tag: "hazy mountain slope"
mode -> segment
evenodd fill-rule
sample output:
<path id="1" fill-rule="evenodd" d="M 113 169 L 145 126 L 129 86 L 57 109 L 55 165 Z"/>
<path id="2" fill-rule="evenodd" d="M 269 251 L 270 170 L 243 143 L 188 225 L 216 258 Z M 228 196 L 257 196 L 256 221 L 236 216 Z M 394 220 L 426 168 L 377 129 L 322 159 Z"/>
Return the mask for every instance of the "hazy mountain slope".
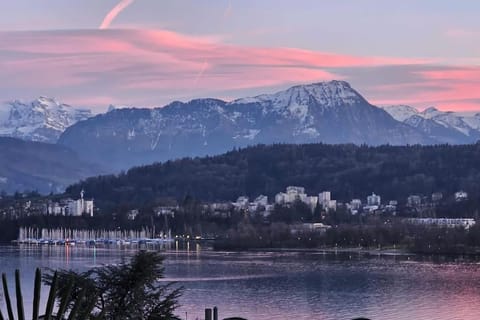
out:
<path id="1" fill-rule="evenodd" d="M 16 191 L 35 190 L 42 193 L 57 192 L 62 192 L 66 186 L 83 178 L 104 172 L 96 166 L 79 159 L 78 155 L 64 146 L 37 142 L 29 142 L 13 138 L 0 137 L 0 191 L 5 191 L 11 193 Z"/>

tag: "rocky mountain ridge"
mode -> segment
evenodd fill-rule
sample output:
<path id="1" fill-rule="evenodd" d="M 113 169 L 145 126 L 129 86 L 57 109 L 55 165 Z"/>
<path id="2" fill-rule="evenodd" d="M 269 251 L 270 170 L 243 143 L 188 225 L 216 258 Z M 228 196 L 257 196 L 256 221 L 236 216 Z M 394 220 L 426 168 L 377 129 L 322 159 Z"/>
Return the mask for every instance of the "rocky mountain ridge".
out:
<path id="1" fill-rule="evenodd" d="M 287 143 L 311 143 L 315 142 L 369 144 L 373 145 L 388 144 L 400 145 L 405 144 L 432 144 L 437 142 L 410 126 L 395 120 L 384 110 L 372 105 L 345 81 L 331 81 L 293 87 L 276 93 L 241 99 L 228 102 L 217 99 L 197 99 L 187 102 L 173 102 L 162 108 L 146 109 L 129 108 L 119 109 L 114 108 L 109 112 L 78 123 L 65 131 L 59 139 L 59 143 L 85 154 L 92 156 L 93 160 L 107 163 L 116 169 L 125 169 L 131 166 L 189 156 L 197 156 L 219 154 L 235 148 L 258 144 Z"/>
<path id="2" fill-rule="evenodd" d="M 59 102 L 53 98 L 41 97 L 30 102 L 23 102 L 18 100 L 12 101 L 0 106 L 0 136 L 4 136 L 18 138 L 29 141 L 35 141 L 51 143 L 56 143 L 61 134 L 69 127 L 80 121 L 85 120 L 93 116 L 91 110 L 76 108 Z"/>

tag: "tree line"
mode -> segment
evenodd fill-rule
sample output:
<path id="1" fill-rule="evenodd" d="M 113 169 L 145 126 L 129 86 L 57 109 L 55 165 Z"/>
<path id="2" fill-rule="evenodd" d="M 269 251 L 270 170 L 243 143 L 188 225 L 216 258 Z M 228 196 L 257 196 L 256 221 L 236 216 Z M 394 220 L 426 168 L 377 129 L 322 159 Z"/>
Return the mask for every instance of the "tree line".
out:
<path id="1" fill-rule="evenodd" d="M 480 143 L 471 145 L 401 146 L 370 146 L 313 144 L 295 145 L 286 144 L 268 145 L 261 145 L 235 150 L 219 156 L 196 158 L 187 158 L 133 168 L 117 175 L 107 175 L 88 178 L 67 188 L 66 194 L 75 198 L 84 188 L 88 197 L 93 197 L 100 208 L 104 210 L 112 210 L 120 206 L 135 207 L 160 204 L 169 198 L 180 200 L 188 196 L 203 201 L 231 201 L 242 195 L 246 195 L 252 198 L 262 194 L 272 197 L 290 185 L 304 186 L 308 194 L 316 194 L 325 190 L 330 190 L 334 198 L 344 202 L 354 198 L 364 198 L 373 192 L 381 195 L 383 199 L 403 201 L 411 194 L 430 196 L 433 192 L 441 192 L 447 197 L 453 198 L 453 193 L 460 190 L 466 190 L 476 200 L 480 194 Z"/>

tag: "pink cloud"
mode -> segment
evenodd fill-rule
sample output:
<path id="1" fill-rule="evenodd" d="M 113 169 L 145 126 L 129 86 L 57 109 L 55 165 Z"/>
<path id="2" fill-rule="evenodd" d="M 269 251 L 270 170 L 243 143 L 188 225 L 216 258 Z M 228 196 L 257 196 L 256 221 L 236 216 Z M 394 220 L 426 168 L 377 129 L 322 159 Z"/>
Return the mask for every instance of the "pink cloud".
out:
<path id="1" fill-rule="evenodd" d="M 431 80 L 450 80 L 468 82 L 480 82 L 480 67 L 459 67 L 455 68 L 441 70 L 433 70 L 418 72 L 423 78 Z"/>
<path id="2" fill-rule="evenodd" d="M 461 28 L 451 28 L 445 31 L 445 36 L 449 38 L 458 39 L 467 39 L 480 36 L 480 32 L 473 30 L 469 30 Z"/>
<path id="3" fill-rule="evenodd" d="M 433 105 L 443 110 L 480 110 L 480 93 L 478 89 L 480 86 L 480 67 L 438 67 L 437 69 L 412 72 L 418 76 L 417 81 L 400 84 L 393 84 L 376 86 L 375 91 L 381 93 L 381 96 L 373 97 L 372 101 L 377 104 L 381 105 L 396 104 L 410 104 L 415 106 L 424 107 Z M 404 92 L 403 96 L 399 99 L 395 92 Z"/>
<path id="4" fill-rule="evenodd" d="M 338 79 L 348 79 L 348 75 L 338 71 L 349 68 L 373 68 L 385 66 L 406 66 L 431 64 L 438 61 L 428 59 L 393 57 L 364 57 L 292 48 L 277 48 L 242 46 L 223 43 L 221 38 L 215 36 L 195 37 L 164 30 L 112 30 L 84 30 L 29 32 L 0 32 L 0 80 L 4 85 L 5 92 L 40 92 L 34 94 L 48 94 L 69 97 L 77 101 L 86 101 L 103 105 L 114 103 L 124 104 L 126 100 L 135 103 L 135 99 L 157 106 L 178 98 L 180 91 L 182 96 L 204 96 L 210 92 L 231 96 L 232 91 Z M 402 103 L 425 101 L 445 101 L 457 94 L 457 99 L 476 99 L 476 94 L 469 93 L 460 87 L 450 86 L 443 92 L 432 90 L 404 95 L 402 99 L 396 99 L 395 89 L 408 89 L 394 85 L 390 88 L 376 88 L 392 93 L 390 100 L 402 100 Z M 480 79 L 477 69 L 459 69 L 455 71 L 432 70 L 416 74 L 420 85 L 445 85 L 452 78 L 455 82 Z M 386 97 L 372 94 L 374 101 L 386 101 Z"/>

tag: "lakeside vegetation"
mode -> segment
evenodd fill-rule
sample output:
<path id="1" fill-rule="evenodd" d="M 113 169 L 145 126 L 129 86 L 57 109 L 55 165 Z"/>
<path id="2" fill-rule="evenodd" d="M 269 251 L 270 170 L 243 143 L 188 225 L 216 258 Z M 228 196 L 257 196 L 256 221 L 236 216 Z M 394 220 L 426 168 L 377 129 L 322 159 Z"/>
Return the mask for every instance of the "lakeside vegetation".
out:
<path id="1" fill-rule="evenodd" d="M 386 250 L 395 249 L 407 252 L 420 254 L 457 255 L 480 255 L 480 227 L 476 226 L 467 230 L 460 228 L 434 228 L 423 226 L 414 226 L 393 220 L 393 221 L 362 225 L 351 225 L 347 224 L 336 226 L 322 233 L 306 230 L 292 234 L 288 225 L 281 223 L 273 224 L 269 226 L 254 226 L 246 224 L 241 224 L 236 228 L 229 231 L 225 237 L 217 240 L 214 244 L 214 248 L 218 250 L 233 250 L 266 249 L 276 248 L 291 249 L 361 249 Z"/>

